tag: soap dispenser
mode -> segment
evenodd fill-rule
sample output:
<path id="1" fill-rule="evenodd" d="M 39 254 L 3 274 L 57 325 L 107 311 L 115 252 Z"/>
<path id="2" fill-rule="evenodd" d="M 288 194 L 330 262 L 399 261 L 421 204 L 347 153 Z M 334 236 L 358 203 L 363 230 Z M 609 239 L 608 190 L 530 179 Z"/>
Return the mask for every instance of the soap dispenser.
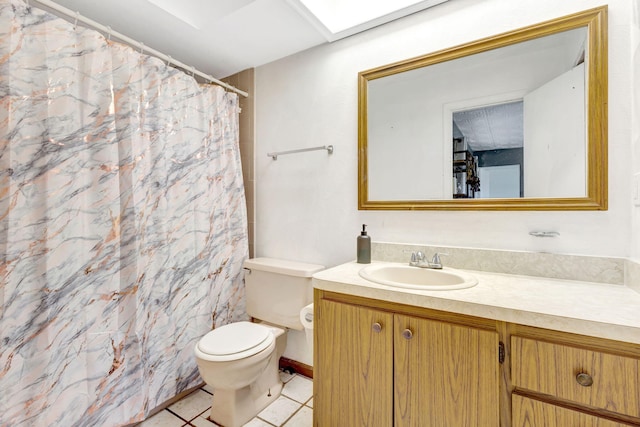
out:
<path id="1" fill-rule="evenodd" d="M 365 264 L 369 264 L 371 261 L 371 238 L 367 234 L 366 228 L 366 224 L 362 224 L 362 233 L 357 238 L 357 263 Z"/>

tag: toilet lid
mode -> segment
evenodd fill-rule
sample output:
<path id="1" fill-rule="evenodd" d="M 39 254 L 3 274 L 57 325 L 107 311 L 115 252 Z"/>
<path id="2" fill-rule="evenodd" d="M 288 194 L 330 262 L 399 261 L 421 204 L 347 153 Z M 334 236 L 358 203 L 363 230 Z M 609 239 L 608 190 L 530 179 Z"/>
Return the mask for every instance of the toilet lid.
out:
<path id="1" fill-rule="evenodd" d="M 243 321 L 222 326 L 206 334 L 198 343 L 198 349 L 203 353 L 214 356 L 228 356 L 246 352 L 249 350 L 254 350 L 252 353 L 254 354 L 269 346 L 274 337 L 269 329 L 261 325 L 254 323 Z"/>

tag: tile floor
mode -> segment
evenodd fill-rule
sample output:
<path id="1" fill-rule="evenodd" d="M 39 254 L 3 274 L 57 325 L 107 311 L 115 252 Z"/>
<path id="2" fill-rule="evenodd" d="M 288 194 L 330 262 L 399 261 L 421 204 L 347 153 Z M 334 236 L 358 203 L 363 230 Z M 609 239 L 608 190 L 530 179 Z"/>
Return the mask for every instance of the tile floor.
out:
<path id="1" fill-rule="evenodd" d="M 269 406 L 259 413 L 258 416 L 245 425 L 245 427 L 312 427 L 313 389 L 312 380 L 299 374 L 289 374 L 285 372 L 280 373 L 284 386 L 280 397 Z M 141 423 L 137 427 L 218 427 L 218 425 L 208 420 L 212 397 L 212 391 L 210 387 L 204 386 L 150 418 Z"/>

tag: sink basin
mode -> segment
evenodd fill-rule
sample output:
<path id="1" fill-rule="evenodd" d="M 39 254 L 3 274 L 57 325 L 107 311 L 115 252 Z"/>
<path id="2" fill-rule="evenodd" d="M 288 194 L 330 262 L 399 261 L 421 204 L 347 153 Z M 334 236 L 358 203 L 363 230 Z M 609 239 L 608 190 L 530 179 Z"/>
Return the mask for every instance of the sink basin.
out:
<path id="1" fill-rule="evenodd" d="M 477 285 L 477 279 L 473 276 L 446 268 L 441 270 L 415 267 L 404 264 L 373 264 L 360 270 L 359 274 L 363 278 L 370 281 L 384 285 L 403 288 L 427 290 L 449 290 L 469 288 Z"/>

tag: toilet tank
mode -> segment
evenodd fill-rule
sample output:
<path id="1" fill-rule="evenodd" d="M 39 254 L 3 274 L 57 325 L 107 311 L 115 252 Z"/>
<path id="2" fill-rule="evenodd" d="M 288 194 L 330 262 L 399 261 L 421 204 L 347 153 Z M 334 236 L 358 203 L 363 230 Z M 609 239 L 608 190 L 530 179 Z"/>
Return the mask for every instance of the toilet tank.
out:
<path id="1" fill-rule="evenodd" d="M 313 301 L 312 275 L 317 272 L 323 270 L 325 266 L 271 258 L 255 258 L 244 261 L 245 273 L 246 305 L 247 313 L 254 318 L 291 329 L 302 330 L 303 326 L 300 321 L 300 310 Z"/>

